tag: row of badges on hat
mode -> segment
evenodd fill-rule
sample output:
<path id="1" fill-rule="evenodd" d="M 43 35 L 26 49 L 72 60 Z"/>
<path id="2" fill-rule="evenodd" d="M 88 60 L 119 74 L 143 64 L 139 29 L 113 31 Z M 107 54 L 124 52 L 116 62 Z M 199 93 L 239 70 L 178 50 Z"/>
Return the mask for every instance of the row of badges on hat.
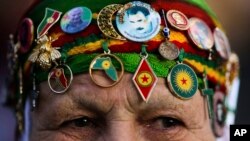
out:
<path id="1" fill-rule="evenodd" d="M 144 42 L 149 40 L 159 33 L 161 20 L 159 13 L 154 10 L 150 5 L 139 1 L 135 1 L 124 5 L 112 4 L 103 8 L 98 15 L 97 22 L 100 29 L 105 35 L 112 38 L 124 40 L 127 39 L 137 42 Z M 42 21 L 39 25 L 37 30 L 38 40 L 38 49 L 33 52 L 29 58 L 30 62 L 38 62 L 41 67 L 45 69 L 49 69 L 52 63 L 61 57 L 60 53 L 50 45 L 54 41 L 50 37 L 44 36 L 47 32 L 60 18 L 62 12 L 47 8 L 44 19 Z M 195 18 L 188 19 L 184 14 L 179 11 L 173 10 L 169 10 L 165 16 L 170 24 L 180 30 L 188 30 L 191 38 L 197 46 L 206 49 L 211 49 L 213 45 L 213 36 L 209 28 L 202 20 Z M 172 91 L 180 97 L 186 99 L 192 97 L 198 89 L 197 77 L 194 71 L 188 66 L 184 64 L 177 64 L 171 71 L 168 78 Z M 66 13 L 61 20 L 61 27 L 64 32 L 69 33 L 74 33 L 82 31 L 90 24 L 92 17 L 91 11 L 85 7 L 76 7 Z M 147 100 L 158 79 L 147 61 L 147 57 L 143 56 L 133 79 L 134 82 L 144 99 Z M 58 65 L 58 63 L 48 77 L 49 86 L 53 90 L 50 80 L 53 78 L 64 88 L 60 91 L 55 90 L 54 92 L 59 93 L 66 91 L 70 84 L 73 76 L 70 68 L 66 65 Z M 115 84 L 120 80 L 120 76 L 114 75 L 114 68 L 109 58 L 112 57 L 120 62 L 121 66 L 123 66 L 122 62 L 117 58 L 112 55 L 106 53 L 104 56 L 99 56 L 93 60 L 94 64 L 91 63 L 90 70 L 95 69 L 104 70 L 109 77 L 115 80 Z M 172 52 L 179 51 L 174 45 L 169 42 L 166 42 L 159 51 L 163 56 L 166 55 L 169 59 L 169 49 L 171 48 Z M 112 23 L 113 14 L 117 12 L 116 21 L 117 28 L 123 36 L 119 35 L 115 29 Z M 70 80 L 68 81 L 64 74 L 64 70 L 70 71 Z M 26 29 L 27 32 L 19 35 L 30 34 L 32 30 Z M 179 56 L 179 52 L 171 59 L 174 60 Z M 207 33 L 211 33 L 211 39 L 207 37 Z M 32 25 L 30 19 L 25 19 L 30 22 L 26 22 Z M 217 33 L 225 35 L 222 31 Z M 165 22 L 167 31 L 167 22 Z M 166 46 L 171 47 L 166 49 Z M 201 37 L 196 35 L 202 35 Z"/>
<path id="2" fill-rule="evenodd" d="M 131 40 L 137 42 L 145 42 L 151 39 L 157 35 L 160 29 L 161 19 L 159 13 L 154 10 L 150 5 L 139 1 L 134 1 L 124 5 L 116 4 L 112 4 L 105 7 L 100 11 L 97 20 L 98 25 L 101 31 L 108 37 L 121 40 Z M 213 33 L 204 21 L 193 17 L 189 19 L 182 12 L 175 10 L 170 10 L 164 15 L 171 26 L 179 30 L 187 30 L 188 34 L 190 38 L 197 47 L 204 50 L 211 50 L 215 42 L 216 49 L 222 58 L 228 59 L 230 52 L 230 48 L 228 40 L 224 32 L 218 28 L 215 29 Z M 64 14 L 60 22 L 61 29 L 66 33 L 73 34 L 82 31 L 90 25 L 92 18 L 92 13 L 90 9 L 86 7 L 75 7 Z M 25 54 L 29 49 L 33 41 L 34 36 L 34 29 L 32 19 L 26 18 L 22 22 L 18 32 L 18 39 L 21 45 L 20 52 Z M 38 38 L 47 33 L 47 32 L 51 26 L 58 21 L 62 13 L 46 7 L 46 15 L 41 23 L 38 27 L 37 34 Z M 116 12 L 117 13 L 115 17 L 116 22 L 117 32 L 112 22 L 113 16 Z"/>

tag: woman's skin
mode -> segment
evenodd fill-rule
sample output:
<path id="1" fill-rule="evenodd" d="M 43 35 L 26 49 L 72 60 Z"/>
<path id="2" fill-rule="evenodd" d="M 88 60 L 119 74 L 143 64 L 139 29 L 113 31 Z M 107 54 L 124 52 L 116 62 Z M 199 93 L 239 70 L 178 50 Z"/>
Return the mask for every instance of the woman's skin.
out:
<path id="1" fill-rule="evenodd" d="M 174 96 L 169 90 L 166 84 L 166 79 L 159 78 L 150 98 L 147 103 L 143 101 L 132 81 L 133 74 L 125 73 L 121 81 L 115 86 L 108 88 L 103 88 L 95 85 L 88 74 L 75 75 L 71 86 L 65 94 L 55 94 L 51 91 L 46 81 L 40 84 L 39 106 L 32 114 L 32 129 L 30 137 L 32 141 L 170 141 L 214 141 L 215 138 L 211 129 L 210 122 L 208 117 L 205 99 L 198 90 L 192 99 L 186 100 L 182 100 Z"/>

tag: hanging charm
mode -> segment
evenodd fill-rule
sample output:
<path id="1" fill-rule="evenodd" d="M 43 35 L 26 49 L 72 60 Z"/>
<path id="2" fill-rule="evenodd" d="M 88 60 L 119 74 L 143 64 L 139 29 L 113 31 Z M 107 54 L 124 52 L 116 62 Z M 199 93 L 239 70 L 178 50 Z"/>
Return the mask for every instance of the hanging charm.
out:
<path id="1" fill-rule="evenodd" d="M 215 137 L 221 137 L 223 135 L 225 124 L 227 113 L 228 112 L 227 109 L 228 109 L 225 104 L 225 93 L 222 92 L 218 90 L 216 91 L 215 92 L 215 93 L 213 97 L 213 103 L 214 111 L 213 109 L 214 114 L 213 119 L 213 127 L 214 131 L 213 129 L 215 135 L 217 136 Z"/>
<path id="2" fill-rule="evenodd" d="M 180 51 L 179 53 L 179 48 L 174 44 L 169 41 L 170 35 L 170 31 L 167 24 L 165 11 L 163 10 L 162 9 L 162 13 L 165 24 L 165 27 L 163 29 L 163 34 L 165 38 L 165 42 L 161 43 L 160 47 L 158 48 L 159 52 L 163 58 L 169 60 L 173 60 L 177 58 L 178 58 Z"/>
<path id="3" fill-rule="evenodd" d="M 188 99 L 192 98 L 197 91 L 198 89 L 198 80 L 196 75 L 193 69 L 187 65 L 185 64 L 179 63 L 172 68 L 167 78 L 170 89 L 176 96 L 182 99 Z"/>
<path id="4" fill-rule="evenodd" d="M 213 89 L 209 88 L 208 87 L 207 77 L 206 72 L 204 72 L 203 77 L 204 89 L 202 89 L 202 95 L 205 96 L 207 102 L 207 106 L 208 110 L 209 118 L 212 118 L 213 116 L 213 97 L 214 93 Z"/>
<path id="5" fill-rule="evenodd" d="M 71 69 L 68 65 L 64 64 L 59 64 L 61 65 L 56 65 L 50 72 L 48 76 L 48 84 L 50 88 L 53 92 L 58 94 L 66 92 L 67 90 L 70 86 L 72 82 L 73 78 L 73 74 Z M 68 76 L 65 75 L 68 74 Z"/>
<path id="6" fill-rule="evenodd" d="M 103 45 L 104 50 L 107 50 L 103 52 L 105 53 L 99 55 L 94 58 L 90 65 L 89 69 L 89 73 L 91 77 L 91 78 L 96 85 L 103 87 L 110 87 L 116 85 L 121 79 L 124 73 L 124 67 L 122 61 L 116 56 L 110 53 L 110 49 L 109 51 L 107 42 L 104 42 Z M 108 77 L 108 79 L 104 80 L 107 82 L 101 82 L 102 80 L 94 74 L 95 71 L 99 71 L 98 70 L 105 73 L 106 74 L 101 76 L 104 77 Z M 118 73 L 117 68 L 114 66 L 113 62 L 116 62 L 118 65 L 119 63 L 120 73 Z"/>
<path id="7" fill-rule="evenodd" d="M 143 99 L 143 100 L 147 102 L 158 80 L 156 75 L 155 74 L 148 61 L 147 60 L 148 55 L 145 51 L 145 53 L 141 53 L 141 58 L 142 58 L 140 63 L 133 77 L 133 81 L 136 87 Z"/>

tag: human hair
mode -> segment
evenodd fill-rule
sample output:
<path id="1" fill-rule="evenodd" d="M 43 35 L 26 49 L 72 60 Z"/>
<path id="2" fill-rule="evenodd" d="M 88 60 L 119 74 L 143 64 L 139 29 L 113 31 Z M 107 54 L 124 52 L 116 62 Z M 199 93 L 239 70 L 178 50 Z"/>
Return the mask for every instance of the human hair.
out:
<path id="1" fill-rule="evenodd" d="M 130 15 L 134 15 L 138 13 L 140 11 L 141 12 L 146 16 L 148 16 L 150 14 L 149 10 L 143 7 L 137 6 L 135 6 L 133 7 L 128 10 L 127 9 L 127 14 Z"/>

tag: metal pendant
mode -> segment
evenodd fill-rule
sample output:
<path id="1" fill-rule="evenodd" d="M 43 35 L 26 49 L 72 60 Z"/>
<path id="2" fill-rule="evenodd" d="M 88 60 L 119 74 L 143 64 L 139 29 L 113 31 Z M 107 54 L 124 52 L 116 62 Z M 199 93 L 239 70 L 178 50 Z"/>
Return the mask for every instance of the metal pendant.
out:
<path id="1" fill-rule="evenodd" d="M 142 58 L 142 59 L 133 77 L 133 81 L 143 100 L 147 102 L 158 80 L 157 77 L 154 72 L 146 58 Z"/>
<path id="2" fill-rule="evenodd" d="M 162 57 L 168 60 L 176 60 L 174 59 L 178 58 L 180 52 L 178 47 L 173 43 L 169 42 L 171 41 L 166 40 L 166 41 L 162 43 L 158 49 L 160 54 L 161 54 Z"/>
<path id="3" fill-rule="evenodd" d="M 94 58 L 90 65 L 89 69 L 89 73 L 91 77 L 91 78 L 96 85 L 103 87 L 110 87 L 116 85 L 121 79 L 124 73 L 124 67 L 122 61 L 116 56 L 112 54 L 108 53 L 103 53 L 105 54 L 101 54 Z M 119 64 L 120 72 L 118 73 L 117 69 L 113 64 L 113 62 L 117 62 L 115 63 Z M 102 73 L 99 75 L 94 75 L 97 73 Z M 107 78 L 109 79 L 104 79 L 103 81 L 103 78 Z M 104 72 L 106 74 L 101 74 Z"/>
<path id="4" fill-rule="evenodd" d="M 227 115 L 227 107 L 226 107 L 224 102 L 225 100 L 225 94 L 220 91 L 216 91 L 213 98 L 214 115 L 213 122 L 214 134 L 218 137 L 222 136 L 224 131 L 226 115 Z"/>
<path id="5" fill-rule="evenodd" d="M 66 92 L 67 90 L 70 86 L 72 82 L 73 78 L 73 74 L 69 66 L 65 64 L 61 64 L 54 67 L 50 72 L 48 76 L 48 84 L 50 88 L 53 92 L 58 94 Z"/>
<path id="6" fill-rule="evenodd" d="M 182 99 L 188 99 L 192 98 L 197 91 L 198 89 L 198 80 L 196 75 L 193 69 L 187 65 L 185 64 L 180 63 L 180 64 L 175 65 L 171 70 L 169 74 L 167 79 L 169 86 L 170 90 L 178 97 Z"/>

